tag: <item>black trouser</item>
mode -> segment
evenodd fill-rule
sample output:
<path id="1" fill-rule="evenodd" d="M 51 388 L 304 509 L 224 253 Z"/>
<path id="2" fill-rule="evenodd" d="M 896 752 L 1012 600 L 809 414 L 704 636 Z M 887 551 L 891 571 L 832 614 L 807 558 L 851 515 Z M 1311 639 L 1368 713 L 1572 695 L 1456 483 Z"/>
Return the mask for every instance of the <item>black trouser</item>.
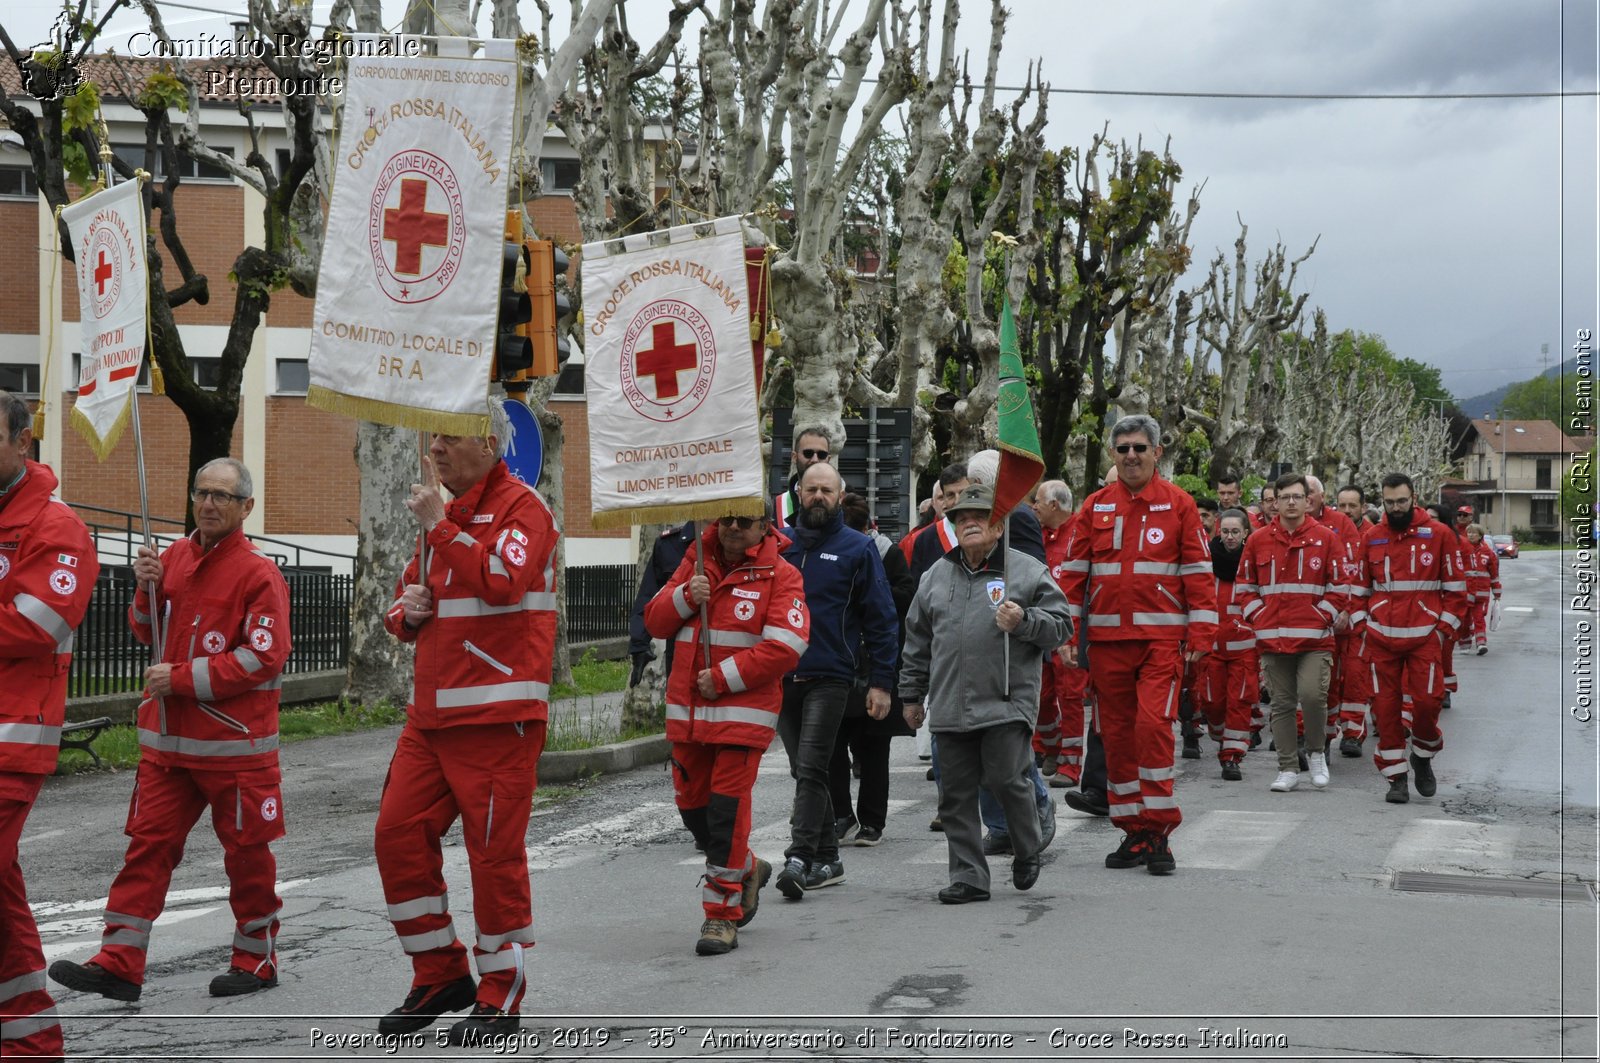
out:
<path id="1" fill-rule="evenodd" d="M 889 756 L 892 737 L 868 732 L 868 720 L 863 717 L 848 717 L 842 723 L 834 749 L 829 772 L 830 791 L 836 819 L 852 816 L 851 785 L 851 757 L 861 766 L 860 791 L 854 814 L 859 824 L 882 830 L 886 823 L 889 786 Z"/>
<path id="2" fill-rule="evenodd" d="M 1106 763 L 1104 746 L 1098 729 L 1091 727 L 1086 737 L 1086 748 L 1084 765 L 1081 777 L 1081 789 L 1087 794 L 1093 794 L 1104 800 L 1106 794 Z"/>
<path id="3" fill-rule="evenodd" d="M 791 822 L 791 843 L 785 853 L 786 858 L 798 856 L 809 863 L 837 861 L 839 853 L 835 829 L 835 817 L 829 789 L 829 767 L 850 684 L 844 679 L 819 678 L 806 681 L 785 680 L 783 704 L 777 727 L 797 782 Z"/>

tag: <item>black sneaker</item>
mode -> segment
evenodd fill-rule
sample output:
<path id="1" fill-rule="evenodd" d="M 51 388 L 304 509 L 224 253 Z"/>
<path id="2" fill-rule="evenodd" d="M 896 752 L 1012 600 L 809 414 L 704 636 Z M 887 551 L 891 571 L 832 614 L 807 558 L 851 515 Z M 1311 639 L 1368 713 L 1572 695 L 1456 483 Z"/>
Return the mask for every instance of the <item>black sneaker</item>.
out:
<path id="1" fill-rule="evenodd" d="M 442 1014 L 466 1009 L 475 1003 L 477 987 L 471 976 L 467 975 L 450 982 L 414 986 L 402 1005 L 379 1019 L 378 1028 L 380 1035 L 395 1035 L 409 1033 L 432 1026 Z"/>
<path id="2" fill-rule="evenodd" d="M 1242 772 L 1238 761 L 1229 760 L 1221 763 L 1221 778 L 1228 781 L 1242 781 Z"/>
<path id="3" fill-rule="evenodd" d="M 142 985 L 113 975 L 95 963 L 79 964 L 59 959 L 50 965 L 48 971 L 50 978 L 70 989 L 98 994 L 109 999 L 126 1002 L 138 1001 L 142 992 Z"/>
<path id="4" fill-rule="evenodd" d="M 791 900 L 799 900 L 803 898 L 807 873 L 807 862 L 799 857 L 790 857 L 776 877 L 775 885 L 784 896 Z"/>
<path id="5" fill-rule="evenodd" d="M 1146 863 L 1150 848 L 1147 836 L 1141 833 L 1125 833 L 1118 850 L 1106 856 L 1104 865 L 1108 868 L 1122 869 L 1140 866 Z"/>
<path id="6" fill-rule="evenodd" d="M 1409 761 L 1415 780 L 1415 789 L 1420 796 L 1433 797 L 1436 792 L 1436 779 L 1431 764 L 1431 759 L 1412 753 L 1409 757 Z"/>
<path id="7" fill-rule="evenodd" d="M 1012 843 L 1009 835 L 991 831 L 983 836 L 982 843 L 983 852 L 986 856 L 995 855 L 1008 855 L 1012 853 Z"/>
<path id="8" fill-rule="evenodd" d="M 839 860 L 814 862 L 809 868 L 804 879 L 804 889 L 808 891 L 817 889 L 836 884 L 842 881 L 844 877 L 843 862 Z"/>
<path id="9" fill-rule="evenodd" d="M 1177 865 L 1169 847 L 1168 838 L 1164 835 L 1151 834 L 1149 838 L 1148 848 L 1145 860 L 1146 869 L 1149 874 L 1162 876 L 1172 874 Z"/>
<path id="10" fill-rule="evenodd" d="M 835 824 L 835 830 L 836 840 L 842 843 L 846 840 L 852 829 L 856 827 L 857 821 L 854 816 L 847 816 L 836 819 Z"/>
<path id="11" fill-rule="evenodd" d="M 1345 736 L 1340 743 L 1340 752 L 1342 756 L 1350 758 L 1359 758 L 1362 754 L 1362 744 L 1361 740 L 1352 736 Z"/>
<path id="12" fill-rule="evenodd" d="M 214 997 L 226 997 L 250 994 L 262 990 L 273 988 L 278 985 L 278 979 L 275 969 L 271 975 L 264 978 L 250 970 L 232 965 L 227 972 L 214 978 L 209 985 L 209 994 Z"/>
<path id="13" fill-rule="evenodd" d="M 1200 759 L 1201 753 L 1198 736 L 1186 735 L 1183 738 L 1182 751 L 1181 753 L 1182 759 Z"/>
<path id="14" fill-rule="evenodd" d="M 1390 788 L 1385 796 L 1385 800 L 1390 803 L 1408 803 L 1410 797 L 1408 779 L 1405 773 L 1390 777 Z"/>
<path id="15" fill-rule="evenodd" d="M 1249 750 L 1255 750 L 1262 744 L 1261 731 L 1258 729 L 1252 729 L 1249 745 Z"/>
<path id="16" fill-rule="evenodd" d="M 1441 709 L 1447 709 L 1451 708 L 1452 702 L 1451 692 L 1446 691 L 1441 702 Z"/>
<path id="17" fill-rule="evenodd" d="M 448 1032 L 448 1044 L 472 1047 L 491 1044 L 494 1040 L 516 1035 L 520 1028 L 520 1015 L 507 1013 L 491 1005 L 477 1003 L 470 1016 L 453 1024 Z"/>
<path id="18" fill-rule="evenodd" d="M 1107 798 L 1103 792 L 1092 792 L 1081 790 L 1067 790 L 1064 795 L 1064 803 L 1075 810 L 1088 814 L 1100 817 L 1109 817 L 1109 808 Z"/>
<path id="19" fill-rule="evenodd" d="M 877 846 L 882 840 L 883 832 L 881 828 L 861 826 L 853 839 L 853 845 L 860 847 L 866 847 Z"/>

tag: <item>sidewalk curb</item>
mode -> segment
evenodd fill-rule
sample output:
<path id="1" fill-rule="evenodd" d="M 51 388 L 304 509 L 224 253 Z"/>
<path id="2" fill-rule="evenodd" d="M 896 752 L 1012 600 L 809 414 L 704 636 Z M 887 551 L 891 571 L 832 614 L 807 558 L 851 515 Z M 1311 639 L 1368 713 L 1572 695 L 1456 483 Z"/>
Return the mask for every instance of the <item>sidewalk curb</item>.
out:
<path id="1" fill-rule="evenodd" d="M 663 733 L 573 751 L 546 751 L 540 757 L 537 770 L 539 783 L 564 783 L 591 774 L 613 774 L 664 762 L 669 758 L 671 746 Z"/>

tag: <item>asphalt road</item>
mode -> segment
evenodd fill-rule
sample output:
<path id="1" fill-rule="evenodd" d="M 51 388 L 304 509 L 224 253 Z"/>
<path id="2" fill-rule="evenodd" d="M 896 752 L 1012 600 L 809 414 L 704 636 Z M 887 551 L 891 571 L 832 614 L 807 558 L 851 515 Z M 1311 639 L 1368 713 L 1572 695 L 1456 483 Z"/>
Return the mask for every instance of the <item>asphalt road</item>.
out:
<path id="1" fill-rule="evenodd" d="M 204 988 L 226 966 L 231 925 L 219 847 L 202 823 L 153 938 L 149 981 L 137 1007 L 63 991 L 58 996 L 71 1054 L 79 1058 L 205 1059 L 519 1055 L 566 1059 L 1023 1058 L 1596 1058 L 1596 724 L 1573 718 L 1595 613 L 1572 608 L 1571 556 L 1545 552 L 1502 564 L 1507 613 L 1487 656 L 1459 659 L 1462 690 L 1445 716 L 1438 796 L 1394 807 L 1369 760 L 1335 759 L 1329 788 L 1270 794 L 1274 763 L 1264 749 L 1247 758 L 1243 783 L 1223 783 L 1212 758 L 1179 762 L 1184 824 L 1172 838 L 1179 871 L 1168 879 L 1102 867 L 1118 836 L 1107 823 L 1061 807 L 1052 858 L 1032 892 L 1016 893 L 1006 864 L 996 865 L 993 901 L 954 909 L 934 901 L 946 878 L 943 837 L 928 830 L 935 795 L 909 740 L 895 743 L 890 818 L 882 846 L 844 850 L 845 882 L 790 903 L 771 889 L 732 955 L 697 958 L 699 860 L 678 823 L 666 772 L 649 768 L 595 782 L 537 810 L 528 835 L 539 942 L 531 958 L 525 1042 L 475 1052 L 358 1041 L 407 991 L 410 971 L 387 922 L 371 854 L 371 829 L 394 730 L 301 743 L 284 750 L 287 838 L 277 846 L 284 903 L 281 987 L 253 997 L 215 1002 Z M 21 842 L 24 870 L 50 959 L 93 955 L 106 888 L 120 863 L 131 772 L 51 781 Z M 781 860 L 793 784 L 776 743 L 755 788 L 754 847 L 770 860 Z M 464 854 L 455 836 L 445 850 L 457 927 L 472 926 Z M 1465 876 L 1466 888 L 1524 895 L 1397 890 L 1399 872 Z M 1568 900 L 1525 894 L 1572 885 Z"/>

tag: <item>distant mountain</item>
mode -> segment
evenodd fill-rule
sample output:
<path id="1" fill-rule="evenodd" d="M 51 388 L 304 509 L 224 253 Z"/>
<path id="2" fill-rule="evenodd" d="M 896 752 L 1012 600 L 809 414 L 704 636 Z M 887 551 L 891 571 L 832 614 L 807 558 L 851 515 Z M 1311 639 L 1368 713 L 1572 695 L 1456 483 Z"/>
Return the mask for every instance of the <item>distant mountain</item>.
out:
<path id="1" fill-rule="evenodd" d="M 1474 418 L 1492 416 L 1509 390 L 1514 386 L 1525 381 L 1514 381 L 1482 394 L 1459 400 L 1456 405 L 1467 415 Z M 1554 366 L 1542 373 L 1526 379 L 1535 379 L 1539 376 L 1555 377 L 1576 372 L 1577 359 L 1573 358 L 1559 366 Z"/>

